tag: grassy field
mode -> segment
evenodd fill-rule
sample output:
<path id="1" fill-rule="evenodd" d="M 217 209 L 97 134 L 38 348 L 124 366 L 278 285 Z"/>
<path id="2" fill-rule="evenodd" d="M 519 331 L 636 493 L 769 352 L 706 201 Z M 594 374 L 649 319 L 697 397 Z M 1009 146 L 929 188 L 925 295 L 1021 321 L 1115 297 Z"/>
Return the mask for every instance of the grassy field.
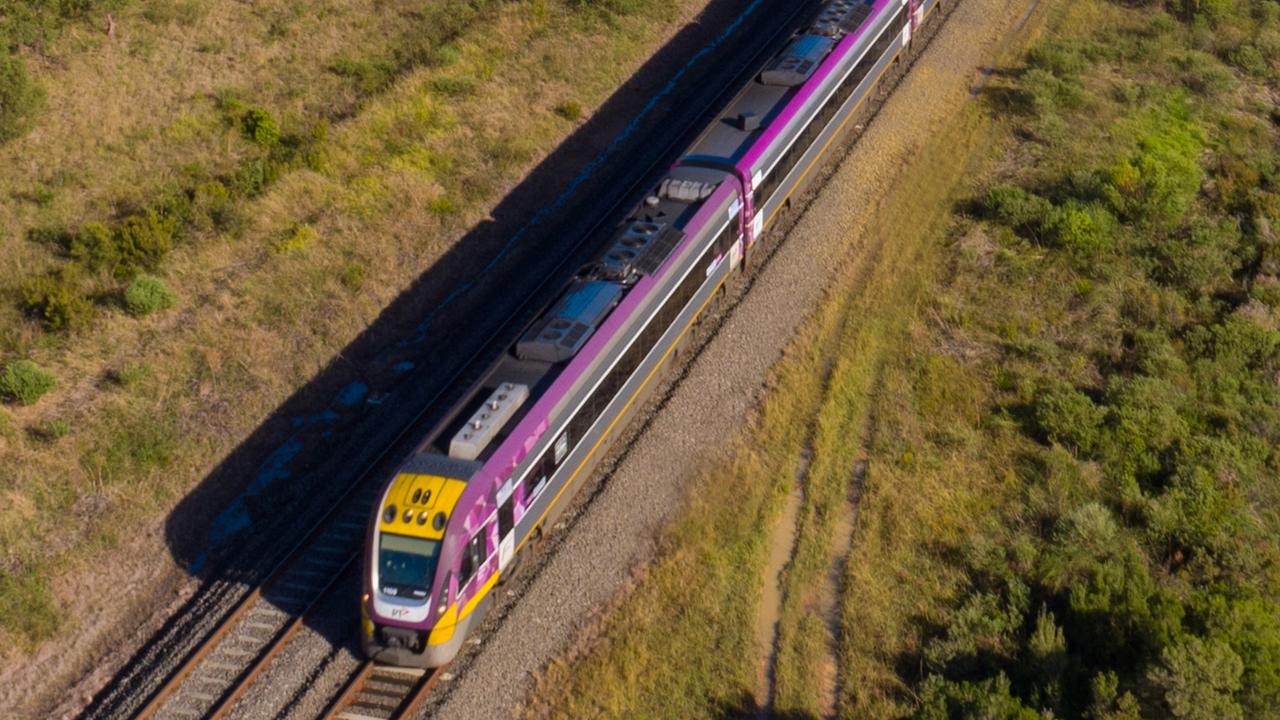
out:
<path id="1" fill-rule="evenodd" d="M 776 717 L 814 716 L 820 703 L 818 682 L 832 642 L 816 597 L 832 560 L 831 531 L 847 494 L 872 416 L 870 401 L 885 363 L 900 349 L 904 329 L 928 280 L 938 223 L 946 224 L 952 196 L 972 147 L 954 138 L 975 133 L 975 117 L 967 114 L 895 179 L 893 197 L 869 224 L 876 233 L 840 273 L 840 278 L 772 371 L 768 394 L 731 460 L 697 477 L 689 491 L 694 506 L 665 535 L 659 555 L 635 589 L 617 603 L 590 644 L 577 654 L 554 663 L 541 680 L 529 713 L 536 717 L 733 717 L 755 713 L 757 672 L 764 652 L 753 636 L 770 529 L 778 519 L 784 497 L 802 482 L 797 544 L 784 575 L 775 703 Z"/>
<path id="2" fill-rule="evenodd" d="M 991 88 L 1006 136 L 992 168 L 960 209 L 947 240 L 947 273 L 911 330 L 911 354 L 890 365 L 880 390 L 867 494 L 845 598 L 843 660 L 859 681 L 846 689 L 842 710 L 851 717 L 1275 717 L 1280 688 L 1280 594 L 1276 513 L 1280 327 L 1273 225 L 1280 216 L 1275 106 L 1280 12 L 1274 3 L 1205 4 L 1168 11 L 1086 1 L 1069 5 L 1054 34 L 1030 52 L 1024 70 Z"/>
<path id="3" fill-rule="evenodd" d="M 285 398 L 320 369 L 532 167 L 705 3 L 561 0 L 409 2 L 405 0 L 265 0 L 251 4 L 190 0 L 49 4 L 49 8 L 83 8 L 65 15 L 38 4 L 0 2 L 0 28 L 38 98 L 21 128 L 0 147 L 0 479 L 0 651 L 12 658 L 73 627 L 66 609 L 83 600 L 65 579 L 87 568 L 110 568 L 111 553 L 162 514 Z M 25 36 L 14 29 L 24 16 L 41 27 Z"/>
<path id="4" fill-rule="evenodd" d="M 1280 42 L 1280 8 L 1269 2 L 1125 5 L 1093 0 L 1055 6 L 1050 31 L 1008 73 L 997 72 L 976 105 L 905 176 L 875 222 L 896 240 L 878 252 L 870 275 L 845 279 L 799 337 L 738 457 L 697 486 L 713 499 L 720 484 L 768 469 L 763 484 L 734 491 L 778 498 L 803 448 L 811 449 L 794 556 L 785 573 L 774 708 L 776 717 L 824 717 L 821 669 L 834 648 L 840 676 L 835 712 L 848 718 L 1268 718 L 1280 708 L 1280 414 L 1280 151 Z M 753 613 L 739 588 L 715 585 L 688 590 L 702 567 L 722 565 L 727 547 L 685 528 L 702 516 L 731 538 L 761 520 L 756 514 L 738 517 L 727 498 L 723 506 L 700 506 L 669 535 L 665 553 L 604 623 L 599 639 L 548 672 L 534 714 L 657 717 L 678 697 L 680 717 L 718 717 L 754 714 L 749 669 L 765 649 L 745 660 L 718 643 L 747 633 Z M 860 459 L 867 470 L 851 547 L 832 547 L 832 533 Z M 826 575 L 845 553 L 836 638 L 821 611 Z M 765 548 L 743 542 L 751 567 L 757 597 Z M 721 672 L 668 677 L 668 667 L 720 667 Z M 699 611 L 672 619 L 661 611 L 688 601 Z M 812 418 L 808 435 L 777 423 Z M 663 643 L 650 639 L 661 617 Z"/>

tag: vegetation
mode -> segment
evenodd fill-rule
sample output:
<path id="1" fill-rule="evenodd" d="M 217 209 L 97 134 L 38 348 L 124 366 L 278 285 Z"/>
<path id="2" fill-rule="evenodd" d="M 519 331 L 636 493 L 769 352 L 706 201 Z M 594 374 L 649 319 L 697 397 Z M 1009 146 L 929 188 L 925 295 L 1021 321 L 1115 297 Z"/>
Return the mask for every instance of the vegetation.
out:
<path id="1" fill-rule="evenodd" d="M 873 332 L 878 312 L 855 287 L 833 301 L 853 309 L 855 342 L 835 344 L 832 379 L 813 413 L 813 454 L 780 626 L 776 710 L 787 717 L 817 717 L 823 712 L 816 674 L 825 649 L 811 590 L 831 565 L 830 526 L 860 451 L 868 468 L 840 601 L 838 716 L 844 717 L 989 718 L 1265 718 L 1280 708 L 1280 336 L 1280 127 L 1272 100 L 1280 73 L 1280 8 L 1272 2 L 1115 3 L 1092 0 L 1059 6 L 1052 33 L 989 90 L 975 146 L 992 148 L 966 197 L 941 227 L 911 270 L 924 284 L 922 310 L 903 321 L 906 342 Z M 668 579 L 668 567 L 700 546 L 675 544 L 572 667 L 553 668 L 541 691 L 548 714 L 591 708 L 645 715 L 653 700 L 686 690 L 651 674 L 650 667 L 701 663 L 719 651 L 711 642 L 690 654 L 680 617 L 664 627 L 682 655 L 630 652 L 641 619 L 679 605 L 671 591 L 694 578 Z M 758 438 L 753 430 L 748 459 L 797 443 L 795 435 Z M 824 365 L 788 359 L 778 372 L 822 375 Z M 808 333 L 796 354 L 822 352 L 821 334 Z M 724 716 L 723 708 L 699 702 L 688 716 Z M 781 385 L 764 406 L 789 401 L 792 385 Z M 736 598 L 723 597 L 725 614 L 737 616 Z M 592 704 L 615 695 L 631 698 L 623 704 Z M 894 232 L 895 242 L 912 243 L 910 232 Z M 880 360 L 873 385 L 865 378 Z"/>
<path id="2" fill-rule="evenodd" d="M 18 360 L 6 365 L 0 375 L 0 397 L 26 405 L 33 405 L 57 384 L 54 376 L 30 360 Z"/>
<path id="3" fill-rule="evenodd" d="M 1270 289 L 1275 238 L 1269 228 L 1280 216 L 1280 164 L 1275 123 L 1250 96 L 1276 79 L 1277 55 L 1265 58 L 1266 71 L 1235 61 L 1237 49 L 1280 32 L 1274 3 L 1184 6 L 1174 14 L 1093 2 L 1069 8 L 1058 33 L 1028 57 L 1027 69 L 993 95 L 1021 112 L 1011 120 L 1004 161 L 954 229 L 948 276 L 913 331 L 925 344 L 889 367 L 881 394 L 866 509 L 870 515 L 851 556 L 859 558 L 845 602 L 845 622 L 865 632 L 846 636 L 845 661 L 874 669 L 882 682 L 847 688 L 843 707 L 851 715 L 920 717 L 1216 718 L 1271 717 L 1280 699 L 1280 554 L 1278 517 L 1280 320 Z M 906 600 L 882 596 L 871 576 L 888 573 Z M 930 398 L 927 389 L 940 383 L 968 389 L 953 400 Z M 889 525 L 906 531 L 890 541 L 878 535 Z"/>
<path id="4" fill-rule="evenodd" d="M 44 99 L 42 91 L 32 82 L 20 57 L 13 55 L 6 49 L 0 47 L 0 143 L 6 142 L 22 135 L 29 129 L 32 117 L 39 109 Z"/>
<path id="5" fill-rule="evenodd" d="M 126 309 L 133 315 L 140 316 L 149 314 L 172 307 L 177 299 L 176 293 L 172 290 L 160 279 L 150 275 L 140 275 L 131 282 L 125 290 L 123 298 Z"/>
<path id="6" fill-rule="evenodd" d="M 702 0 L 640 1 L 613 8 L 564 0 L 306 3 L 267 0 L 210 11 L 206 0 L 79 2 L 86 10 L 14 47 L 46 99 L 33 131 L 0 146 L 0 365 L 30 357 L 59 380 L 37 405 L 7 407 L 0 439 L 0 568 L 0 662 L 35 651 L 89 653 L 90 639 L 112 621 L 92 605 L 117 583 L 123 549 L 163 555 L 164 533 L 124 533 L 125 528 L 154 527 L 171 507 L 289 397 L 352 342 L 461 235 L 485 217 L 508 189 L 573 128 L 554 109 L 570 96 L 589 114 L 703 5 Z M 128 290 L 144 275 L 161 278 L 184 298 L 171 322 L 141 322 L 129 311 Z M 0 24 L 39 19 L 27 9 L 55 4 L 0 1 Z M 59 637 L 75 625 L 76 650 Z M 235 73 L 205 72 L 234 62 Z M 43 716 L 42 709 L 18 709 L 18 715 Z"/>

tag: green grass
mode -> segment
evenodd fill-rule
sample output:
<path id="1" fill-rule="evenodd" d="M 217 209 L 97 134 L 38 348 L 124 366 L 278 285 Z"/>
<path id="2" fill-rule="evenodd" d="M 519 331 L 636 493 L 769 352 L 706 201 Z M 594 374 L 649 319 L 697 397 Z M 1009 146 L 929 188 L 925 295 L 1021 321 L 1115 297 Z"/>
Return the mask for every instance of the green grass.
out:
<path id="1" fill-rule="evenodd" d="M 824 709 L 819 677 L 832 652 L 820 590 L 835 559 L 831 539 L 858 456 L 868 459 L 866 482 L 839 603 L 839 717 L 1009 718 L 1272 717 L 1280 691 L 1280 545 L 1280 452 L 1280 249 L 1280 139 L 1271 104 L 1254 101 L 1275 86 L 1279 57 L 1247 48 L 1276 46 L 1279 14 L 1273 3 L 1201 4 L 1176 14 L 1092 1 L 1062 6 L 1053 17 L 1053 31 L 990 87 L 984 104 L 939 134 L 946 146 L 931 148 L 876 219 L 895 239 L 873 274 L 826 302 L 779 372 L 785 377 L 765 401 L 766 414 L 779 403 L 812 422 L 813 461 L 806 476 L 794 556 L 785 573 L 775 711 L 786 717 L 818 717 Z M 723 716 L 719 695 L 754 691 L 707 674 L 682 685 L 652 667 L 700 667 L 722 659 L 712 635 L 741 633 L 750 621 L 737 596 L 713 585 L 698 602 L 721 607 L 719 622 L 670 623 L 674 650 L 641 640 L 718 549 L 674 531 L 652 571 L 604 622 L 603 636 L 574 661 L 557 665 L 539 687 L 540 715 L 662 716 L 661 699 L 680 697 L 679 716 Z M 697 491 L 750 472 L 762 457 L 797 457 L 805 435 L 762 433 L 756 426 L 731 467 L 700 480 Z M 731 512 L 699 505 L 693 518 Z M 758 574 L 764 549 L 751 556 Z"/>
<path id="2" fill-rule="evenodd" d="M 0 373 L 0 398 L 25 405 L 32 405 L 57 385 L 55 376 L 29 360 L 19 360 L 7 364 Z"/>
<path id="3" fill-rule="evenodd" d="M 930 305 L 911 326 L 912 353 L 889 364 L 879 390 L 867 490 L 844 602 L 844 667 L 861 680 L 845 690 L 842 713 L 846 717 L 1270 717 L 1280 693 L 1280 586 L 1270 569 L 1277 559 L 1277 372 L 1280 329 L 1275 305 L 1250 297 L 1249 287 L 1270 284 L 1262 264 L 1274 243 L 1264 231 L 1280 209 L 1276 126 L 1247 96 L 1258 88 L 1255 73 L 1221 64 L 1229 48 L 1276 31 L 1276 12 L 1265 4 L 1241 3 L 1212 17 L 1186 19 L 1096 1 L 1070 5 L 1022 71 L 991 93 L 1006 114 L 993 125 L 999 151 L 960 208 Z M 1055 227 L 1054 214 L 1071 207 L 1104 219 L 1091 229 Z M 1080 241 L 1077 231 L 1101 233 L 1106 241 Z M 1174 59 L 1197 53 L 1194 68 Z"/>
<path id="4" fill-rule="evenodd" d="M 763 407 L 732 462 L 703 473 L 689 490 L 691 509 L 664 534 L 658 560 L 647 570 L 640 585 L 611 614 L 599 630 L 599 641 L 573 662 L 556 662 L 540 680 L 534 714 L 551 717 L 719 717 L 752 708 L 760 649 L 756 644 L 753 622 L 760 596 L 759 579 L 767 558 L 766 541 L 791 485 L 803 436 L 801 419 L 811 413 L 819 388 L 813 370 L 820 354 L 801 351 L 774 370 L 773 383 L 777 391 Z M 810 338 L 831 332 L 832 317 L 811 324 Z"/>
<path id="5" fill-rule="evenodd" d="M 905 327 L 928 275 L 930 230 L 947 221 L 949 199 L 971 146 L 947 141 L 924 150 L 895 186 L 904 190 L 875 217 L 876 238 L 867 244 L 773 369 L 769 394 L 731 461 L 700 476 L 689 490 L 693 505 L 665 536 L 659 555 L 638 586 L 606 617 L 598 637 L 581 656 L 558 661 L 540 680 L 531 714 L 550 717 L 719 717 L 753 714 L 757 672 L 765 651 L 752 639 L 770 528 L 777 519 L 783 497 L 791 492 L 803 449 L 811 441 L 815 455 L 804 482 L 796 548 L 785 572 L 774 712 L 785 717 L 821 716 L 821 671 L 834 649 L 818 597 L 832 560 L 831 535 L 848 493 L 873 408 L 871 403 L 881 366 L 900 350 Z M 737 568 L 731 577 L 719 572 L 724 566 Z M 817 420 L 813 437 L 807 429 Z M 673 616 L 667 608 L 683 608 Z"/>

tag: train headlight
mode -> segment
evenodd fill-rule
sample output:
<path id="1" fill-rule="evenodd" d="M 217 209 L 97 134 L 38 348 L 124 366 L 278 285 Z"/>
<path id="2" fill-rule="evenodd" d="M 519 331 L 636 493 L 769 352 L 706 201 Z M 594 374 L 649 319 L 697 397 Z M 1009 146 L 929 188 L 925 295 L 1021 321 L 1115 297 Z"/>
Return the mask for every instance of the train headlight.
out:
<path id="1" fill-rule="evenodd" d="M 396 506 L 393 503 L 392 505 L 388 505 L 384 512 L 383 516 L 384 522 L 390 523 L 395 521 L 397 514 Z"/>
<path id="2" fill-rule="evenodd" d="M 449 587 L 447 581 L 441 592 L 438 600 L 436 609 L 438 617 L 442 616 L 447 612 L 449 597 Z"/>

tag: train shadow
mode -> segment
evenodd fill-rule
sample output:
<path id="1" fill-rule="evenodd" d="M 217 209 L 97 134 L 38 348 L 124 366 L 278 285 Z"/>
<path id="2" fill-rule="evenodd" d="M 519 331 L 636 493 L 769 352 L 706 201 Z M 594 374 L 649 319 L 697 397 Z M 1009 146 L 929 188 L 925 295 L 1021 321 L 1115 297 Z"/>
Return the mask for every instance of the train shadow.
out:
<path id="1" fill-rule="evenodd" d="M 208 632 L 204 614 L 224 612 L 225 600 L 262 581 L 330 507 L 376 465 L 367 479 L 376 481 L 413 449 L 413 437 L 398 438 L 405 427 L 429 428 L 433 418 L 419 416 L 424 406 L 439 407 L 448 381 L 473 356 L 497 355 L 489 340 L 517 310 L 532 314 L 526 302 L 549 274 L 563 281 L 590 256 L 592 242 L 573 247 L 601 221 L 611 225 L 630 189 L 666 167 L 661 154 L 708 119 L 696 114 L 742 74 L 741 68 L 726 60 L 750 55 L 753 36 L 761 35 L 789 0 L 711 0 L 696 21 L 683 27 L 496 205 L 489 218 L 469 230 L 324 368 L 286 400 L 179 502 L 165 520 L 165 543 L 174 560 L 202 582 L 194 597 L 166 623 L 96 697 L 89 716 L 110 716 L 114 707 L 127 707 L 132 686 L 156 671 L 156 658 L 187 652 L 190 638 Z M 350 644 L 355 614 L 349 626 L 338 631 L 319 622 L 314 629 L 337 646 Z"/>

